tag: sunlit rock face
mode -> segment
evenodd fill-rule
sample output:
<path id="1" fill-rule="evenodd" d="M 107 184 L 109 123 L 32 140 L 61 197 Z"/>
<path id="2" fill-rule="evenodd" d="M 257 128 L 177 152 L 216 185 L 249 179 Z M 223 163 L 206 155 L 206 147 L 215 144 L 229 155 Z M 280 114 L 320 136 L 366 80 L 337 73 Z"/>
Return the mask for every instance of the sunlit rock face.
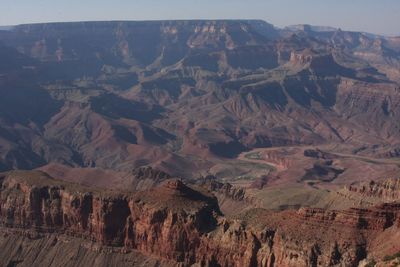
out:
<path id="1" fill-rule="evenodd" d="M 224 266 L 326 266 L 333 264 L 340 264 L 344 266 L 356 266 L 369 255 L 373 256 L 391 252 L 399 244 L 396 236 L 388 237 L 391 233 L 398 232 L 400 225 L 400 205 L 395 203 L 382 205 L 368 209 L 353 209 L 341 211 L 328 211 L 320 209 L 304 208 L 297 211 L 274 212 L 261 209 L 249 210 L 235 219 L 224 218 L 219 209 L 216 198 L 204 191 L 186 186 L 182 181 L 172 179 L 155 189 L 136 193 L 96 190 L 57 180 L 41 172 L 12 172 L 1 178 L 2 188 L 0 192 L 1 221 L 2 231 L 9 228 L 22 232 L 34 230 L 39 232 L 73 236 L 92 241 L 100 246 L 122 248 L 126 251 L 136 251 L 185 266 L 196 264 L 202 266 L 217 265 Z M 382 238 L 387 238 L 386 245 L 382 247 Z M 388 243 L 395 247 L 387 247 Z"/>

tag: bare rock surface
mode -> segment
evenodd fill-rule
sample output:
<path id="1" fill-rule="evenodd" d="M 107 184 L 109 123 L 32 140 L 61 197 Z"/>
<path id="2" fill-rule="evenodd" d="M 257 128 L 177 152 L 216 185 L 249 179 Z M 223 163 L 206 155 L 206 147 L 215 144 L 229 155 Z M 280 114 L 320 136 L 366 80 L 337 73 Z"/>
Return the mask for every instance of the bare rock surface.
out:
<path id="1" fill-rule="evenodd" d="M 51 260 L 58 260 L 61 265 L 64 257 L 54 259 L 54 254 L 64 248 L 74 254 L 75 259 L 79 264 L 96 262 L 104 259 L 100 251 L 108 249 L 111 254 L 107 259 L 111 265 L 117 265 L 119 261 L 132 260 L 134 253 L 142 253 L 154 257 L 154 261 L 148 257 L 141 263 L 141 257 L 136 258 L 138 264 L 152 264 L 157 261 L 172 262 L 186 266 L 194 265 L 205 266 L 324 266 L 338 264 L 345 266 L 357 266 L 359 262 L 369 257 L 381 257 L 400 248 L 398 236 L 400 224 L 400 203 L 384 204 L 366 209 L 352 209 L 340 211 L 329 211 L 321 209 L 307 208 L 277 212 L 260 209 L 252 209 L 233 217 L 227 218 L 220 212 L 216 198 L 207 192 L 189 187 L 179 180 L 170 180 L 160 187 L 147 191 L 131 193 L 89 189 L 78 185 L 60 181 L 40 172 L 11 172 L 1 178 L 0 206 L 2 230 L 2 247 L 13 252 L 5 258 L 8 263 L 18 261 L 28 264 L 39 263 L 47 264 Z M 37 249 L 51 247 L 49 254 L 39 254 L 34 257 L 25 250 L 26 246 Z M 83 248 L 76 243 L 79 238 L 90 244 L 90 248 Z M 19 242 L 22 247 L 10 245 L 9 241 Z M 385 242 L 381 244 L 381 238 L 385 238 Z M 6 233 L 16 231 L 11 235 Z M 124 251 L 129 254 L 120 254 Z"/>

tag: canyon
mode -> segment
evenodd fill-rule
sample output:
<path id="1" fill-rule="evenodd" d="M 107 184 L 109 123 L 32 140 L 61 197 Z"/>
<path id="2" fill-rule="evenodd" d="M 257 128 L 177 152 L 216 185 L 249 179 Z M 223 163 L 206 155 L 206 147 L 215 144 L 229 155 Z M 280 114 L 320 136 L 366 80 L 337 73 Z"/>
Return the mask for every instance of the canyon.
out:
<path id="1" fill-rule="evenodd" d="M 0 107 L 1 130 L 0 135 L 0 170 L 39 168 L 50 163 L 58 163 L 74 167 L 94 167 L 123 171 L 143 166 L 151 166 L 171 174 L 190 178 L 216 168 L 218 159 L 233 159 L 243 152 L 258 148 L 293 146 L 338 144 L 338 151 L 365 156 L 389 158 L 398 156 L 399 136 L 399 76 L 395 74 L 398 69 L 400 48 L 396 39 L 338 30 L 326 32 L 303 30 L 278 29 L 263 21 L 251 20 L 215 21 L 95 22 L 57 23 L 21 25 L 0 31 L 1 68 L 0 87 L 3 96 Z"/>
<path id="2" fill-rule="evenodd" d="M 111 21 L 25 24 L 0 29 L 0 266 L 264 266 L 268 267 L 315 266 L 388 266 L 400 259 L 400 192 L 400 45 L 399 38 L 309 25 L 298 25 L 280 29 L 262 20 L 172 20 L 168 21 Z"/>
<path id="3" fill-rule="evenodd" d="M 152 260 L 159 264 L 187 266 L 337 266 L 356 266 L 367 257 L 381 257 L 399 251 L 400 203 L 384 204 L 366 209 L 356 208 L 340 211 L 306 208 L 276 212 L 263 209 L 253 209 L 232 217 L 224 217 L 219 208 L 217 198 L 202 188 L 191 188 L 179 180 L 171 179 L 156 188 L 139 192 L 124 192 L 89 188 L 57 180 L 40 171 L 15 171 L 1 177 L 1 231 L 3 240 L 15 236 L 21 235 L 28 240 L 51 240 L 53 246 L 73 246 L 67 238 L 78 238 L 89 244 L 86 249 L 104 253 L 109 249 L 115 254 L 115 266 L 125 266 L 123 260 L 127 258 L 126 254 L 139 253 L 153 256 Z M 23 241 L 18 249 L 7 255 L 8 262 L 15 262 L 28 253 L 23 249 L 32 249 Z M 25 266 L 44 259 L 32 257 L 23 258 Z M 53 266 L 66 259 L 62 257 L 51 259 Z M 87 260 L 84 255 L 77 259 L 83 261 Z"/>

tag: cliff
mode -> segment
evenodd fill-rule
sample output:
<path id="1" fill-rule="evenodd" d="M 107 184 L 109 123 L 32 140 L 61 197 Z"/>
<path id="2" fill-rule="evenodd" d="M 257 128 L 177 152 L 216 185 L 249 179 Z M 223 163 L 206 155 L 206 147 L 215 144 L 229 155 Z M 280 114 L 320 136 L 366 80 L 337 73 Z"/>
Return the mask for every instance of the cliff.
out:
<path id="1" fill-rule="evenodd" d="M 353 209 L 345 211 L 330 211 L 306 208 L 296 211 L 273 212 L 262 209 L 254 209 L 232 218 L 224 217 L 219 210 L 217 199 L 205 190 L 191 188 L 178 180 L 169 180 L 158 188 L 137 193 L 108 191 L 97 189 L 90 189 L 74 184 L 59 181 L 40 172 L 19 172 L 7 173 L 1 177 L 0 209 L 2 229 L 12 229 L 24 232 L 50 233 L 54 235 L 67 236 L 88 240 L 102 247 L 118 248 L 126 253 L 140 253 L 161 259 L 169 260 L 183 266 L 326 266 L 338 264 L 342 266 L 357 266 L 360 261 L 366 258 L 400 249 L 399 234 L 400 204 L 387 204 L 369 209 Z M 385 247 L 379 247 L 381 237 L 385 239 Z M 36 258 L 36 263 L 41 262 L 40 258 Z"/>
<path id="2" fill-rule="evenodd" d="M 389 179 L 382 181 L 372 181 L 367 184 L 355 185 L 351 185 L 347 188 L 350 192 L 357 193 L 363 196 L 377 198 L 381 199 L 384 201 L 389 202 L 398 201 L 400 198 L 400 179 Z"/>

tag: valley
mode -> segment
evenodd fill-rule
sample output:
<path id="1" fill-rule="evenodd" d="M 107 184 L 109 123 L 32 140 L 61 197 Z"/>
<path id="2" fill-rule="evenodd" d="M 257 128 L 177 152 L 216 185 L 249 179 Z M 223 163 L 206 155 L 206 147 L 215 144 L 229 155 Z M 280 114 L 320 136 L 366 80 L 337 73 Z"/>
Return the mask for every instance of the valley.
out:
<path id="1" fill-rule="evenodd" d="M 109 21 L 25 24 L 0 29 L 0 248 L 1 266 L 84 266 L 271 266 L 364 266 L 373 260 L 383 264 L 385 256 L 399 253 L 400 202 L 400 45 L 399 38 L 306 25 L 278 28 L 262 20 L 172 20 L 168 21 Z"/>

